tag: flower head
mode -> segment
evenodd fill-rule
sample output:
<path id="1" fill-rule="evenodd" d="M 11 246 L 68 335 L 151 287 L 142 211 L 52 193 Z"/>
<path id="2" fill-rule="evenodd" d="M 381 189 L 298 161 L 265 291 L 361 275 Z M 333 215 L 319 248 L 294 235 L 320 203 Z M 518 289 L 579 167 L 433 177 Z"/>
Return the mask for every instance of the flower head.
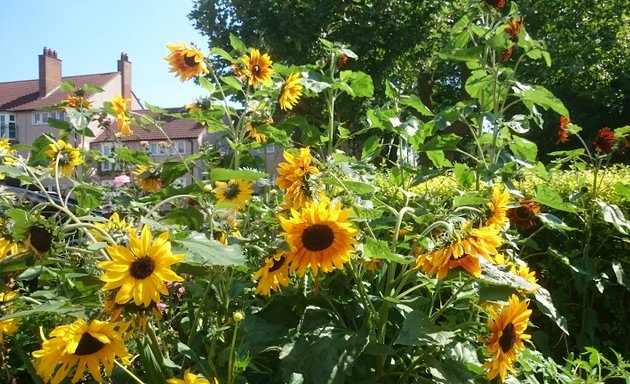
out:
<path id="1" fill-rule="evenodd" d="M 494 7 L 497 9 L 502 9 L 505 5 L 505 0 L 485 0 L 485 2 Z"/>
<path id="2" fill-rule="evenodd" d="M 303 276 L 309 267 L 317 277 L 319 270 L 326 273 L 330 272 L 335 268 L 342 269 L 345 263 L 349 261 L 358 232 L 347 218 L 350 209 L 341 209 L 340 204 L 334 204 L 328 198 L 324 197 L 318 202 L 306 202 L 304 207 L 299 210 L 292 209 L 290 219 L 280 217 L 280 222 L 287 242 L 291 248 L 291 252 L 287 256 L 290 263 L 290 269 L 293 273 L 296 269 L 299 276 Z"/>
<path id="3" fill-rule="evenodd" d="M 120 218 L 117 212 L 114 212 L 109 218 L 107 222 L 94 222 L 94 225 L 100 228 L 105 232 L 106 232 L 115 239 L 119 238 L 123 238 L 129 234 L 134 232 L 134 230 L 131 222 L 128 222 Z M 104 238 L 101 232 L 97 230 L 91 230 L 92 235 L 93 234 L 97 241 L 104 241 Z"/>
<path id="4" fill-rule="evenodd" d="M 432 275 L 436 275 L 439 280 L 444 279 L 450 269 L 463 268 L 472 275 L 477 277 L 481 275 L 480 256 L 490 262 L 494 262 L 492 256 L 498 253 L 497 248 L 503 243 L 503 239 L 499 236 L 500 228 L 494 225 L 477 228 L 470 228 L 470 223 L 467 223 L 462 230 L 462 233 L 456 236 L 454 240 L 430 252 L 420 255 L 417 260 L 417 266 L 422 269 L 425 273 Z"/>
<path id="5" fill-rule="evenodd" d="M 524 333 L 528 325 L 529 317 L 532 311 L 528 307 L 528 301 L 520 301 L 516 295 L 512 295 L 508 301 L 508 305 L 501 308 L 500 311 L 492 307 L 489 308 L 490 319 L 487 324 L 490 334 L 487 340 L 487 346 L 486 350 L 487 354 L 491 356 L 491 360 L 483 364 L 483 368 L 488 369 L 488 379 L 492 380 L 499 374 L 502 383 L 505 381 L 505 377 L 508 370 L 513 372 L 513 364 L 517 357 L 518 350 L 524 350 L 523 340 L 528 340 L 532 337 Z"/>
<path id="6" fill-rule="evenodd" d="M 218 384 L 218 380 L 215 378 L 211 379 L 210 381 L 204 378 L 199 377 L 198 375 L 193 373 L 188 369 L 184 372 L 183 379 L 173 378 L 167 380 L 167 384 Z"/>
<path id="7" fill-rule="evenodd" d="M 9 140 L 10 139 L 4 139 L 0 140 L 0 165 L 10 165 L 14 164 L 15 160 L 15 150 L 12 149 Z M 5 173 L 0 173 L 0 180 L 3 180 L 5 177 Z"/>
<path id="8" fill-rule="evenodd" d="M 248 134 L 249 137 L 255 140 L 258 144 L 262 144 L 266 142 L 268 137 L 264 134 L 260 132 L 258 132 L 256 128 L 250 123 L 246 125 L 246 127 Z"/>
<path id="9" fill-rule="evenodd" d="M 600 129 L 597 134 L 593 142 L 595 146 L 596 151 L 600 153 L 606 154 L 610 154 L 612 152 L 613 146 L 616 140 L 615 134 L 609 127 L 605 127 Z"/>
<path id="10" fill-rule="evenodd" d="M 120 94 L 116 94 L 111 101 L 112 109 L 116 115 L 116 123 L 120 131 L 121 136 L 126 137 L 131 136 L 133 132 L 130 125 L 131 119 L 129 115 L 128 108 L 128 104 L 131 104 L 131 99 L 127 99 L 123 98 Z"/>
<path id="11" fill-rule="evenodd" d="M 0 347 L 2 346 L 5 336 L 12 336 L 18 331 L 19 318 L 13 318 L 4 320 L 0 320 Z M 19 295 L 17 291 L 9 291 L 7 292 L 0 292 L 0 317 L 4 316 L 5 314 L 11 312 L 12 306 L 9 302 Z"/>
<path id="12" fill-rule="evenodd" d="M 297 157 L 286 151 L 283 154 L 286 161 L 278 164 L 277 171 L 279 175 L 275 182 L 277 186 L 285 191 L 285 199 L 289 207 L 299 209 L 308 201 L 312 201 L 316 191 L 311 186 L 310 178 L 314 175 L 319 174 L 319 170 L 314 166 L 311 165 L 312 159 L 309 148 L 300 148 Z"/>
<path id="13" fill-rule="evenodd" d="M 92 108 L 92 103 L 84 97 L 80 96 L 68 95 L 66 99 L 61 102 L 62 105 L 73 108 L 78 109 L 88 109 Z"/>
<path id="14" fill-rule="evenodd" d="M 489 216 L 486 220 L 485 225 L 495 225 L 501 228 L 509 221 L 506 215 L 507 209 L 508 211 L 507 205 L 509 201 L 509 193 L 505 190 L 501 191 L 500 187 L 494 186 L 492 196 L 492 201 L 487 204 L 489 213 Z"/>
<path id="15" fill-rule="evenodd" d="M 566 143 L 569 140 L 570 132 L 566 130 L 571 121 L 568 117 L 562 116 L 560 118 L 560 123 L 559 128 L 556 134 L 558 138 L 556 142 L 556 144 Z"/>
<path id="16" fill-rule="evenodd" d="M 20 248 L 19 244 L 13 237 L 13 220 L 9 218 L 0 218 L 0 260 L 15 254 L 19 252 Z"/>
<path id="17" fill-rule="evenodd" d="M 279 100 L 279 105 L 282 110 L 291 110 L 297 103 L 302 94 L 302 90 L 303 88 L 300 82 L 301 79 L 299 73 L 291 73 L 287 79 L 283 87 Z"/>
<path id="18" fill-rule="evenodd" d="M 185 43 L 178 44 L 166 44 L 171 53 L 165 58 L 169 63 L 170 68 L 168 72 L 175 72 L 182 82 L 193 78 L 199 75 L 209 73 L 203 52 L 194 47 L 192 47 Z"/>
<path id="19" fill-rule="evenodd" d="M 517 19 L 511 18 L 505 28 L 505 32 L 508 36 L 508 37 L 511 41 L 516 42 L 518 41 L 518 34 L 519 36 L 521 30 L 524 23 L 524 19 L 522 16 L 519 21 L 515 20 Z"/>
<path id="20" fill-rule="evenodd" d="M 216 197 L 219 202 L 234 205 L 238 208 L 243 208 L 246 202 L 251 199 L 253 192 L 253 188 L 254 183 L 252 181 L 241 179 L 234 179 L 227 182 L 221 182 L 219 181 L 215 182 L 216 187 L 213 192 L 214 192 Z"/>
<path id="21" fill-rule="evenodd" d="M 265 259 L 265 263 L 252 277 L 252 281 L 259 281 L 255 293 L 266 296 L 270 296 L 272 291 L 277 291 L 281 289 L 281 287 L 286 287 L 291 284 L 291 280 L 289 277 L 289 261 L 286 256 L 286 252 L 279 251 L 274 255 Z"/>
<path id="22" fill-rule="evenodd" d="M 507 216 L 516 229 L 520 231 L 525 231 L 534 228 L 538 223 L 536 216 L 540 212 L 541 208 L 540 204 L 532 201 L 528 198 L 527 198 L 520 201 L 520 206 L 516 208 L 510 208 L 507 212 Z"/>
<path id="23" fill-rule="evenodd" d="M 159 169 L 143 165 L 138 165 L 137 170 L 132 173 L 136 176 L 136 181 L 141 189 L 147 192 L 156 192 L 162 188 L 162 178 L 161 180 Z"/>
<path id="24" fill-rule="evenodd" d="M 35 358 L 34 364 L 37 374 L 47 383 L 58 384 L 71 374 L 71 370 L 75 369 L 71 382 L 75 383 L 81 380 L 86 369 L 98 383 L 103 381 L 100 364 L 104 366 L 107 373 L 111 374 L 115 358 L 120 358 L 126 364 L 130 364 L 129 359 L 131 355 L 124 344 L 121 334 L 125 327 L 120 323 L 94 320 L 89 323 L 80 318 L 71 324 L 58 326 L 50 333 L 50 338 L 44 341 L 41 349 L 32 353 Z"/>
<path id="25" fill-rule="evenodd" d="M 54 240 L 55 237 L 53 231 L 50 226 L 43 222 L 37 222 L 30 226 L 28 232 L 28 237 L 26 241 L 27 246 L 33 251 L 40 257 L 42 257 L 53 248 Z"/>
<path id="26" fill-rule="evenodd" d="M 118 245 L 105 247 L 112 260 L 102 262 L 97 265 L 106 271 L 100 279 L 106 283 L 101 289 L 105 291 L 119 288 L 114 301 L 119 304 L 124 304 L 132 300 L 136 305 L 148 307 L 152 301 L 156 303 L 160 302 L 160 294 L 168 295 L 168 290 L 164 282 L 183 281 L 171 268 L 172 265 L 184 259 L 184 254 L 172 254 L 171 249 L 171 244 L 168 240 L 169 235 L 165 232 L 152 241 L 152 235 L 149 227 L 145 224 L 139 238 L 134 232 L 129 235 L 129 247 Z"/>
<path id="27" fill-rule="evenodd" d="M 268 54 L 261 55 L 258 49 L 251 48 L 249 53 L 242 56 L 242 60 L 245 67 L 241 70 L 247 79 L 249 84 L 255 88 L 258 87 L 258 83 L 266 84 L 271 82 L 271 75 L 273 71 L 271 67 L 272 62 Z"/>
<path id="28" fill-rule="evenodd" d="M 126 175 L 119 175 L 114 178 L 114 185 L 118 187 L 130 182 L 130 177 Z"/>
<path id="29" fill-rule="evenodd" d="M 515 265 L 511 265 L 510 272 L 515 275 L 521 277 L 530 283 L 535 286 L 531 291 L 529 290 L 524 291 L 525 294 L 530 293 L 534 293 L 539 288 L 538 281 L 535 274 L 535 271 L 528 269 L 530 268 L 526 265 L 521 264 L 517 266 Z"/>
<path id="30" fill-rule="evenodd" d="M 47 156 L 51 159 L 50 168 L 51 166 L 51 174 L 56 174 L 58 165 L 61 170 L 61 174 L 65 176 L 70 177 L 75 166 L 82 164 L 83 162 L 80 155 L 80 151 L 69 144 L 60 139 L 54 144 L 49 144 L 50 149 L 45 152 Z"/>

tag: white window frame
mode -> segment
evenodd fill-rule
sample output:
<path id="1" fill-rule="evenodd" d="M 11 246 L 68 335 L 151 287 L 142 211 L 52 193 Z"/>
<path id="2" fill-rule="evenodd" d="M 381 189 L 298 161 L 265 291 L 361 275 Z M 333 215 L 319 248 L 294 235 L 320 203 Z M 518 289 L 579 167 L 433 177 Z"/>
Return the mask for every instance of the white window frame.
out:
<path id="1" fill-rule="evenodd" d="M 159 142 L 150 142 L 149 147 L 149 153 L 152 155 L 164 156 L 163 155 L 183 154 L 186 152 L 186 142 L 181 140 L 174 141 L 172 146 L 167 141 L 167 146 L 165 147 L 159 145 Z"/>
<path id="2" fill-rule="evenodd" d="M 107 156 L 109 157 L 112 153 L 114 148 L 114 144 L 111 142 L 105 142 L 101 143 L 101 153 L 103 156 Z M 101 164 L 101 171 L 105 172 L 109 172 L 112 171 L 112 164 L 109 162 L 105 162 Z"/>
<path id="3" fill-rule="evenodd" d="M 4 114 L 0 114 L 0 139 L 4 139 L 6 138 L 10 139 L 17 140 L 17 135 L 16 114 L 8 114 L 2 113 Z"/>
<path id="4" fill-rule="evenodd" d="M 50 111 L 46 112 L 34 112 L 32 116 L 32 125 L 45 125 L 48 123 L 48 119 L 51 118 L 59 120 L 66 120 L 66 113 L 61 111 Z"/>

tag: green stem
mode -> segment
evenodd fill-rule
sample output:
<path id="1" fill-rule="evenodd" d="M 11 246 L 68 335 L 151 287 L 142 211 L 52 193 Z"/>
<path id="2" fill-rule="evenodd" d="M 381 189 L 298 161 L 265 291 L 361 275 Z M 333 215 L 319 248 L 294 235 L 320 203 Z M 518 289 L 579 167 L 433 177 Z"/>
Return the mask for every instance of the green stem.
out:
<path id="1" fill-rule="evenodd" d="M 357 286 L 360 296 L 360 298 L 367 312 L 371 315 L 374 320 L 378 319 L 378 315 L 375 309 L 366 292 L 361 279 L 359 279 L 353 265 L 352 260 L 348 264 L 349 268 Z"/>
<path id="2" fill-rule="evenodd" d="M 192 343 L 193 338 L 196 333 L 196 327 L 197 329 L 199 319 L 202 308 L 202 306 L 205 302 L 208 295 L 212 287 L 210 279 L 206 288 L 203 294 L 201 299 L 198 304 L 198 306 L 194 314 L 193 320 L 191 324 L 191 328 L 187 343 L 189 347 Z"/>
<path id="3" fill-rule="evenodd" d="M 165 199 L 158 203 L 145 214 L 145 218 L 150 218 L 154 213 L 158 211 L 160 207 L 167 203 L 171 202 L 171 201 L 183 198 L 196 198 L 198 197 L 194 195 L 190 195 L 184 194 L 182 195 L 177 195 L 169 197 Z M 141 221 L 139 221 L 138 226 L 139 231 L 141 228 Z"/>
<path id="4" fill-rule="evenodd" d="M 19 342 L 12 343 L 13 344 L 28 373 L 32 380 L 32 384 L 43 384 L 42 380 L 36 372 L 35 368 L 34 368 L 28 355 L 24 351 Z"/>
<path id="5" fill-rule="evenodd" d="M 231 342 L 231 347 L 229 355 L 228 370 L 228 384 L 233 384 L 235 379 L 233 362 L 234 360 L 235 350 L 235 346 L 238 330 L 239 324 L 240 323 L 236 322 Z"/>
<path id="6" fill-rule="evenodd" d="M 114 360 L 114 363 L 123 371 L 135 382 L 139 384 L 144 384 L 144 381 L 143 381 L 130 371 L 122 364 L 116 360 Z"/>
<path id="7" fill-rule="evenodd" d="M 459 287 L 458 288 L 440 308 L 439 310 L 432 314 L 430 318 L 432 322 L 435 322 L 442 314 L 448 307 L 451 304 L 457 299 L 457 295 L 462 292 L 465 287 L 470 283 L 474 281 L 474 279 L 470 279 L 465 282 Z"/>
<path id="8" fill-rule="evenodd" d="M 165 367 L 164 364 L 165 359 L 160 347 L 159 342 L 155 333 L 152 323 L 148 321 L 147 324 L 147 330 L 148 330 L 147 334 L 149 337 L 150 343 L 150 347 L 154 355 L 158 361 L 159 366 L 161 371 L 168 374 L 169 378 L 173 376 L 171 370 Z"/>

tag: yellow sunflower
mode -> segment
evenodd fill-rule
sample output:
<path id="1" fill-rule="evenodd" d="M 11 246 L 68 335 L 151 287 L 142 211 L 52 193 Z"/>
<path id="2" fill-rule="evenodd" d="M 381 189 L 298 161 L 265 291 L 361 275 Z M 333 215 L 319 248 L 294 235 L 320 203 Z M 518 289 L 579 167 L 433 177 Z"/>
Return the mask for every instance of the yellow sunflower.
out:
<path id="1" fill-rule="evenodd" d="M 158 169 L 154 167 L 150 167 L 143 165 L 138 165 L 137 170 L 132 173 L 136 176 L 136 181 L 141 189 L 147 192 L 155 192 L 159 191 L 162 187 L 162 181 L 160 177 L 160 173 Z"/>
<path id="2" fill-rule="evenodd" d="M 494 307 L 489 307 L 490 318 L 487 324 L 488 328 L 491 333 L 487 341 L 487 346 L 486 350 L 487 354 L 491 356 L 491 360 L 483 364 L 482 368 L 489 370 L 487 376 L 489 380 L 494 379 L 499 374 L 501 382 L 505 382 L 506 371 L 514 372 L 512 365 L 516 359 L 518 351 L 524 349 L 523 340 L 528 340 L 532 337 L 524 333 L 528 325 L 529 317 L 532 311 L 528 307 L 528 301 L 520 301 L 516 295 L 512 295 L 508 301 L 508 305 L 503 307 L 499 312 Z"/>
<path id="3" fill-rule="evenodd" d="M 127 236 L 133 231 L 133 227 L 132 223 L 120 218 L 117 212 L 114 212 L 109 218 L 107 222 L 94 222 L 94 226 L 95 225 L 111 235 L 114 240 L 124 238 L 122 237 Z M 104 241 L 104 238 L 101 233 L 97 230 L 91 230 L 91 232 L 94 236 L 97 241 Z"/>
<path id="4" fill-rule="evenodd" d="M 167 384 L 218 384 L 218 379 L 214 378 L 209 381 L 207 379 L 198 377 L 198 375 L 191 372 L 188 368 L 184 373 L 183 379 L 172 378 L 167 380 Z"/>
<path id="5" fill-rule="evenodd" d="M 241 179 L 233 179 L 226 182 L 215 181 L 216 188 L 213 190 L 217 199 L 220 203 L 224 203 L 234 205 L 238 208 L 243 208 L 246 202 L 251 199 L 253 192 L 252 188 L 254 184 L 252 181 Z"/>
<path id="6" fill-rule="evenodd" d="M 461 234 L 457 235 L 453 241 L 431 252 L 420 255 L 417 261 L 417 266 L 430 275 L 436 275 L 439 280 L 444 279 L 450 269 L 463 268 L 472 275 L 478 277 L 481 273 L 479 257 L 483 257 L 490 262 L 494 262 L 491 256 L 498 253 L 497 248 L 503 243 L 503 239 L 499 235 L 500 228 L 493 226 L 486 226 L 479 228 L 470 228 L 470 223 L 465 224 Z"/>
<path id="7" fill-rule="evenodd" d="M 260 82 L 262 84 L 267 84 L 271 82 L 271 75 L 273 71 L 271 67 L 272 62 L 268 54 L 261 55 L 258 49 L 251 48 L 249 54 L 246 54 L 241 58 L 245 67 L 242 71 L 247 78 L 249 84 L 256 88 Z"/>
<path id="8" fill-rule="evenodd" d="M 2 346 L 5 336 L 13 336 L 17 332 L 18 328 L 19 318 L 10 318 L 12 319 L 0 320 L 0 347 Z M 11 312 L 11 305 L 12 304 L 8 303 L 18 296 L 18 291 L 10 291 L 6 292 L 0 292 L 0 318 L 6 314 Z"/>
<path id="9" fill-rule="evenodd" d="M 489 213 L 489 217 L 486 219 L 485 226 L 495 225 L 501 228 L 503 228 L 509 221 L 507 214 L 509 198 L 509 194 L 507 190 L 501 191 L 500 187 L 494 186 L 492 194 L 492 201 L 487 204 Z"/>
<path id="10" fill-rule="evenodd" d="M 340 204 L 333 204 L 328 198 L 324 197 L 318 202 L 307 202 L 300 211 L 293 209 L 291 211 L 292 217 L 288 219 L 280 217 L 281 226 L 285 232 L 286 241 L 291 246 L 291 252 L 286 256 L 289 260 L 291 273 L 297 270 L 298 275 L 302 277 L 309 266 L 316 277 L 320 269 L 326 273 L 331 272 L 334 267 L 341 269 L 350 259 L 358 232 L 347 218 L 350 209 L 341 209 Z"/>
<path id="11" fill-rule="evenodd" d="M 51 168 L 51 174 L 55 175 L 57 171 L 57 163 L 61 169 L 61 174 L 65 176 L 70 177 L 75 166 L 82 164 L 83 162 L 80 156 L 80 151 L 69 144 L 60 139 L 54 144 L 49 145 L 51 149 L 47 150 L 45 153 L 51 160 L 50 166 Z"/>
<path id="12" fill-rule="evenodd" d="M 86 99 L 82 96 L 78 96 L 68 95 L 66 99 L 61 102 L 64 106 L 66 106 L 77 109 L 88 109 L 92 108 L 92 103 L 88 100 Z"/>
<path id="13" fill-rule="evenodd" d="M 256 128 L 250 123 L 248 123 L 246 127 L 248 133 L 248 137 L 249 137 L 255 140 L 258 144 L 262 144 L 266 142 L 268 137 L 264 134 L 260 132 L 258 132 Z"/>
<path id="14" fill-rule="evenodd" d="M 257 287 L 255 293 L 266 296 L 270 296 L 272 291 L 279 291 L 282 287 L 286 287 L 291 284 L 291 280 L 289 277 L 289 262 L 284 251 L 279 251 L 273 256 L 265 259 L 265 265 L 261 268 L 252 276 L 252 280 L 259 282 Z"/>
<path id="15" fill-rule="evenodd" d="M 287 79 L 282 90 L 279 100 L 279 104 L 282 110 L 292 110 L 297 103 L 302 94 L 302 90 L 303 88 L 300 82 L 301 79 L 299 73 L 291 73 Z"/>
<path id="16" fill-rule="evenodd" d="M 100 364 L 103 364 L 107 373 L 111 374 L 116 356 L 129 366 L 131 355 L 124 344 L 121 334 L 125 327 L 122 323 L 112 323 L 104 321 L 94 320 L 88 324 L 85 320 L 80 319 L 69 325 L 57 326 L 49 335 L 50 339 L 44 340 L 41 349 L 31 353 L 35 359 L 34 365 L 37 373 L 46 383 L 57 384 L 64 380 L 76 366 L 74 374 L 71 380 L 74 384 L 82 379 L 86 368 L 95 380 L 99 382 L 103 381 Z"/>
<path id="17" fill-rule="evenodd" d="M 111 101 L 113 111 L 116 113 L 116 123 L 120 130 L 120 134 L 124 137 L 132 136 L 133 132 L 130 123 L 131 119 L 129 115 L 128 106 L 131 102 L 131 99 L 127 99 L 123 98 L 120 94 L 116 94 Z"/>
<path id="18" fill-rule="evenodd" d="M 12 230 L 11 225 L 6 225 L 4 218 L 0 218 L 0 260 L 15 254 L 20 251 L 20 247 L 19 243 L 14 240 L 12 236 Z"/>
<path id="19" fill-rule="evenodd" d="M 170 68 L 169 72 L 175 72 L 182 82 L 193 78 L 199 75 L 209 73 L 203 52 L 185 43 L 178 44 L 167 44 L 167 48 L 172 52 L 164 59 L 169 62 Z"/>
<path id="20" fill-rule="evenodd" d="M 539 284 L 538 286 L 538 281 L 535 274 L 535 271 L 530 271 L 529 267 L 521 264 L 517 266 L 512 264 L 510 271 L 513 275 L 519 276 L 523 278 L 535 286 L 532 290 L 526 290 L 522 293 L 528 294 L 529 293 L 534 293 L 538 290 Z"/>
<path id="21" fill-rule="evenodd" d="M 283 154 L 286 161 L 278 164 L 277 171 L 279 175 L 275 182 L 278 187 L 285 191 L 285 199 L 289 207 L 296 209 L 302 208 L 307 201 L 312 201 L 316 191 L 310 186 L 310 179 L 312 175 L 319 174 L 319 170 L 314 166 L 311 165 L 312 159 L 309 148 L 300 148 L 297 157 L 286 151 Z"/>
<path id="22" fill-rule="evenodd" d="M 152 236 L 149 226 L 144 225 L 140 238 L 134 233 L 130 233 L 129 247 L 119 245 L 107 246 L 106 249 L 112 260 L 100 262 L 98 266 L 106 270 L 100 279 L 106 283 L 101 289 L 105 291 L 119 288 L 114 301 L 119 304 L 125 304 L 133 299 L 136 305 L 148 307 L 152 301 L 156 303 L 160 302 L 160 293 L 168 296 L 168 290 L 164 282 L 182 281 L 184 280 L 171 269 L 171 265 L 185 259 L 185 254 L 171 254 L 171 244 L 168 240 L 169 235 L 165 232 L 160 235 L 152 243 Z"/>
<path id="23" fill-rule="evenodd" d="M 6 165 L 8 166 L 14 164 L 15 160 L 15 150 L 12 149 L 10 145 L 9 139 L 2 139 L 0 142 L 0 165 Z M 5 177 L 5 173 L 0 173 L 0 180 L 3 180 Z"/>

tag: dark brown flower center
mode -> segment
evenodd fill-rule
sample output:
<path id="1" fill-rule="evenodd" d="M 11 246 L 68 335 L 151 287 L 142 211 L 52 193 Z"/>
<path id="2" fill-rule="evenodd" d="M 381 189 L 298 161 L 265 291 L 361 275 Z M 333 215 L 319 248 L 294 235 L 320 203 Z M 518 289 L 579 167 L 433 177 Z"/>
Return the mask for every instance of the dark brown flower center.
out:
<path id="1" fill-rule="evenodd" d="M 70 162 L 70 153 L 69 153 L 65 151 L 61 151 L 58 155 L 59 163 L 60 166 L 64 166 L 69 164 Z"/>
<path id="2" fill-rule="evenodd" d="M 41 253 L 47 252 L 51 249 L 52 245 L 52 235 L 49 230 L 43 227 L 39 226 L 34 226 L 30 228 L 30 243 L 35 250 Z"/>
<path id="3" fill-rule="evenodd" d="M 275 260 L 273 265 L 269 270 L 268 272 L 273 272 L 279 269 L 283 266 L 285 261 L 285 257 L 283 256 L 279 258 L 281 259 Z"/>
<path id="4" fill-rule="evenodd" d="M 144 257 L 134 260 L 131 264 L 130 269 L 130 275 L 136 279 L 144 279 L 151 275 L 155 268 L 155 264 L 153 260 L 148 256 L 144 256 Z"/>
<path id="5" fill-rule="evenodd" d="M 517 337 L 514 325 L 510 322 L 503 330 L 502 336 L 498 340 L 500 346 L 503 352 L 506 353 L 511 349 L 516 342 Z"/>
<path id="6" fill-rule="evenodd" d="M 518 219 L 523 220 L 529 219 L 531 216 L 531 212 L 529 208 L 525 206 L 521 206 L 517 208 L 515 212 Z"/>
<path id="7" fill-rule="evenodd" d="M 259 76 L 261 72 L 261 67 L 257 64 L 252 67 L 252 71 L 255 76 Z"/>
<path id="8" fill-rule="evenodd" d="M 184 63 L 190 67 L 196 67 L 198 64 L 196 60 L 195 61 L 195 57 L 193 54 L 192 56 L 184 55 Z"/>
<path id="9" fill-rule="evenodd" d="M 227 188 L 225 190 L 224 195 L 226 200 L 232 200 L 236 198 L 239 194 L 241 192 L 238 184 L 229 184 Z"/>
<path id="10" fill-rule="evenodd" d="M 105 344 L 101 342 L 88 333 L 87 332 L 82 335 L 80 340 L 74 353 L 74 355 L 84 356 L 93 354 L 97 352 L 103 348 Z"/>
<path id="11" fill-rule="evenodd" d="M 328 226 L 323 224 L 314 224 L 305 229 L 302 234 L 301 239 L 304 246 L 306 248 L 310 251 L 321 251 L 326 249 L 332 245 L 334 240 L 334 233 L 332 229 Z"/>

